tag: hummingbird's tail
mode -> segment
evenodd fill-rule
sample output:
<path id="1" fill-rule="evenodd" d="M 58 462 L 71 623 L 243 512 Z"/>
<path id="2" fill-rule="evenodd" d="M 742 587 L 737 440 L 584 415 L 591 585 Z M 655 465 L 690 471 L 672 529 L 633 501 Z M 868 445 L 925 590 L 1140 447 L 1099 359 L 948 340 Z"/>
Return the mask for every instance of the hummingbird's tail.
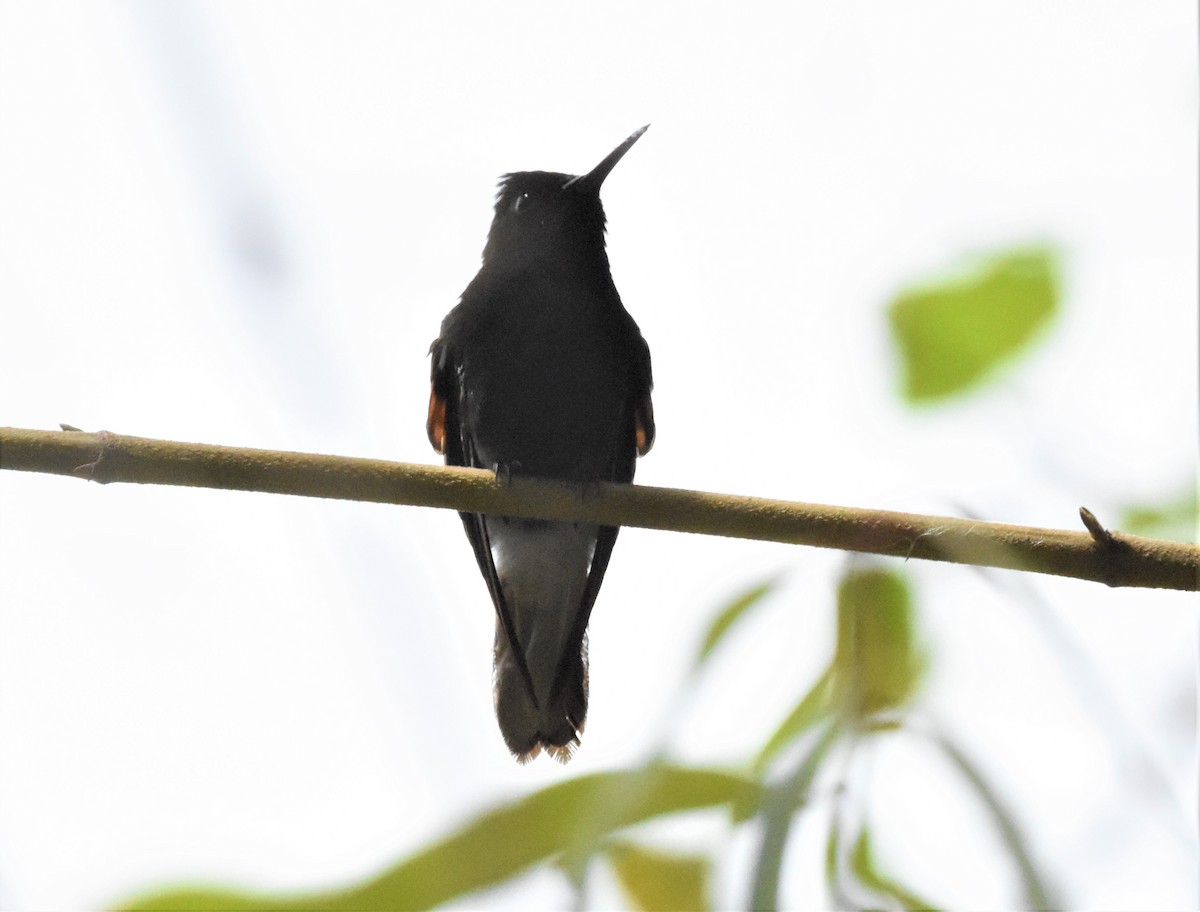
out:
<path id="1" fill-rule="evenodd" d="M 520 763 L 524 764 L 535 758 L 542 749 L 561 764 L 569 761 L 580 742 L 586 719 L 588 699 L 587 644 L 586 635 L 576 648 L 570 647 L 563 657 L 556 688 L 540 701 L 541 705 L 535 704 L 525 679 L 513 654 L 502 624 L 497 623 L 494 656 L 494 704 L 499 727 L 507 747 Z"/>
<path id="2" fill-rule="evenodd" d="M 507 746 L 520 762 L 527 762 L 544 749 L 561 763 L 569 760 L 583 730 L 588 704 L 586 629 L 595 592 L 589 577 L 601 529 L 594 525 L 485 517 L 484 521 L 501 596 L 494 650 L 494 700 L 497 719 Z"/>

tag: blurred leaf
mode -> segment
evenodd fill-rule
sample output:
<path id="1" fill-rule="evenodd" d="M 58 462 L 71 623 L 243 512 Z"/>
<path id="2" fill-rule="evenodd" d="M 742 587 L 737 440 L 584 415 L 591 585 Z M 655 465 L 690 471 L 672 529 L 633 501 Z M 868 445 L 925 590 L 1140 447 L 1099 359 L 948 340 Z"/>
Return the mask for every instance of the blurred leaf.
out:
<path id="1" fill-rule="evenodd" d="M 840 887 L 839 854 L 841 838 L 840 832 L 841 826 L 841 814 L 835 811 L 831 818 L 831 822 L 826 841 L 824 864 L 826 883 L 832 906 L 836 908 L 847 908 L 851 905 L 844 901 Z"/>
<path id="2" fill-rule="evenodd" d="M 1132 533 L 1194 543 L 1200 536 L 1200 501 L 1196 487 L 1192 486 L 1179 498 L 1156 504 L 1146 504 L 1125 508 L 1118 528 Z"/>
<path id="3" fill-rule="evenodd" d="M 799 810 L 808 802 L 813 782 L 833 749 L 843 741 L 844 728 L 838 718 L 829 722 L 810 750 L 805 753 L 796 767 L 778 786 L 762 792 L 761 805 L 762 839 L 752 879 L 749 909 L 778 909 L 778 889 L 784 851 L 792 824 Z"/>
<path id="4" fill-rule="evenodd" d="M 1057 256 L 1051 248 L 1029 248 L 1012 250 L 983 260 L 966 273 L 901 291 L 889 306 L 889 317 L 893 338 L 901 356 L 904 379 L 903 395 L 911 403 L 925 403 L 958 394 L 981 382 L 1002 360 L 1020 351 L 1055 314 L 1059 298 Z"/>
<path id="5" fill-rule="evenodd" d="M 860 719 L 871 714 L 900 707 L 917 689 L 925 663 L 913 644 L 913 611 L 907 582 L 899 574 L 880 568 L 850 571 L 842 578 L 838 593 L 838 636 L 834 664 L 834 682 L 838 701 L 844 709 Z"/>
<path id="6" fill-rule="evenodd" d="M 777 580 L 766 581 L 747 590 L 738 596 L 724 608 L 712 622 L 707 632 L 695 664 L 696 669 L 700 667 L 708 658 L 727 633 L 743 615 L 776 587 Z"/>
<path id="7" fill-rule="evenodd" d="M 850 869 L 861 884 L 876 893 L 892 899 L 905 909 L 912 910 L 928 910 L 937 909 L 935 905 L 917 896 L 880 871 L 871 848 L 871 844 L 868 829 L 864 827 L 854 845 L 850 859 Z"/>
<path id="8" fill-rule="evenodd" d="M 770 762 L 797 737 L 826 715 L 830 710 L 832 699 L 832 667 L 826 670 L 795 706 L 767 741 L 753 762 L 752 767 L 756 775 L 761 775 Z"/>
<path id="9" fill-rule="evenodd" d="M 726 772 L 654 764 L 643 769 L 587 775 L 558 784 L 480 816 L 454 833 L 363 884 L 342 891 L 290 896 L 241 894 L 225 890 L 164 892 L 134 901 L 123 908 L 134 910 L 264 910 L 327 910 L 331 912 L 357 912 L 361 910 L 430 908 L 459 896 L 499 883 L 562 852 L 587 852 L 611 832 L 660 815 L 754 800 L 759 788 L 753 781 Z"/>
<path id="10" fill-rule="evenodd" d="M 1031 909 L 1054 909 L 1065 908 L 1051 893 L 1045 879 L 1038 871 L 1015 816 L 1010 812 L 976 766 L 956 745 L 943 735 L 932 735 L 933 740 L 960 771 L 978 795 L 989 812 L 1003 842 L 1011 854 L 1017 867 L 1025 893 L 1023 907 Z"/>
<path id="11" fill-rule="evenodd" d="M 552 864 L 563 874 L 572 893 L 571 909 L 583 910 L 588 905 L 586 901 L 590 871 L 593 858 L 591 854 L 566 852 L 559 855 Z"/>
<path id="12" fill-rule="evenodd" d="M 143 909 L 170 910 L 174 912 L 246 912 L 259 912 L 280 907 L 277 901 L 268 901 L 265 897 L 225 890 L 197 886 L 193 887 L 181 887 L 170 892 L 148 897 L 123 905 L 120 909 Z"/>
<path id="13" fill-rule="evenodd" d="M 701 910 L 710 908 L 708 887 L 710 863 L 706 857 L 659 852 L 630 843 L 617 843 L 607 853 L 619 881 L 638 909 L 645 910 Z"/>

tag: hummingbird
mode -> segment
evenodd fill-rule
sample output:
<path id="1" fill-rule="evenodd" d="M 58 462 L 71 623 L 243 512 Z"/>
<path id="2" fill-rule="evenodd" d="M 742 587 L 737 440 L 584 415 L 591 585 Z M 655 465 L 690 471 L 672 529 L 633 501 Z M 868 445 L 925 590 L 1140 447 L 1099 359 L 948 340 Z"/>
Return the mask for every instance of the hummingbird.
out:
<path id="1" fill-rule="evenodd" d="M 440 334 L 431 346 L 431 390 L 427 420 L 428 439 L 447 464 L 492 469 L 503 479 L 523 474 L 580 484 L 633 481 L 636 458 L 649 452 L 655 438 L 650 350 L 614 286 L 605 245 L 605 216 L 599 193 L 607 176 L 649 126 L 631 134 L 590 171 L 581 175 L 539 171 L 512 172 L 501 176 L 480 269 L 441 324 Z M 465 513 L 461 518 L 495 609 L 496 627 L 493 653 L 494 709 L 505 745 L 522 765 L 543 751 L 564 764 L 574 753 L 585 725 L 588 701 L 587 626 L 619 531 L 618 527 Z"/>

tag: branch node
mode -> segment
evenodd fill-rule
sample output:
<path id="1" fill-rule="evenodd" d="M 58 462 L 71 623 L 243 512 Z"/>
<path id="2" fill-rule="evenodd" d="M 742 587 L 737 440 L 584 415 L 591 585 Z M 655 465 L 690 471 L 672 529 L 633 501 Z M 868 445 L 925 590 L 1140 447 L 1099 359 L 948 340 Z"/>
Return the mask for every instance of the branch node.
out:
<path id="1" fill-rule="evenodd" d="M 1088 531 L 1092 536 L 1097 545 L 1106 548 L 1111 548 L 1114 543 L 1113 535 L 1105 528 L 1088 508 L 1082 506 L 1079 511 L 1081 520 Z"/>
<path id="2" fill-rule="evenodd" d="M 1099 581 L 1111 587 L 1122 585 L 1120 579 L 1122 575 L 1120 566 L 1128 557 L 1128 547 L 1115 537 L 1113 533 L 1104 527 L 1090 510 L 1085 507 L 1080 507 L 1080 517 L 1093 539 L 1096 549 L 1100 574 Z"/>

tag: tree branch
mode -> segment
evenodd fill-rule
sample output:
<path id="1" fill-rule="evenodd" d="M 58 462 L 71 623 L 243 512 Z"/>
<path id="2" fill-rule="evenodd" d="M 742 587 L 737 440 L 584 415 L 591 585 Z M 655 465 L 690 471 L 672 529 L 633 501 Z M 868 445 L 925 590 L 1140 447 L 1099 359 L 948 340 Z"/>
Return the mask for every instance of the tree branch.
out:
<path id="1" fill-rule="evenodd" d="M 217 488 L 432 507 L 512 516 L 586 522 L 801 544 L 859 552 L 1021 570 L 1102 582 L 1110 586 L 1132 586 L 1197 591 L 1200 587 L 1200 546 L 1109 532 L 1086 510 L 1082 516 L 1088 531 L 1066 531 L 866 509 L 824 506 L 667 488 L 601 483 L 586 486 L 520 477 L 501 483 L 491 471 L 389 462 L 378 460 L 174 442 L 111 434 L 0 428 L 0 469 L 70 475 L 101 483 L 124 482 Z"/>

